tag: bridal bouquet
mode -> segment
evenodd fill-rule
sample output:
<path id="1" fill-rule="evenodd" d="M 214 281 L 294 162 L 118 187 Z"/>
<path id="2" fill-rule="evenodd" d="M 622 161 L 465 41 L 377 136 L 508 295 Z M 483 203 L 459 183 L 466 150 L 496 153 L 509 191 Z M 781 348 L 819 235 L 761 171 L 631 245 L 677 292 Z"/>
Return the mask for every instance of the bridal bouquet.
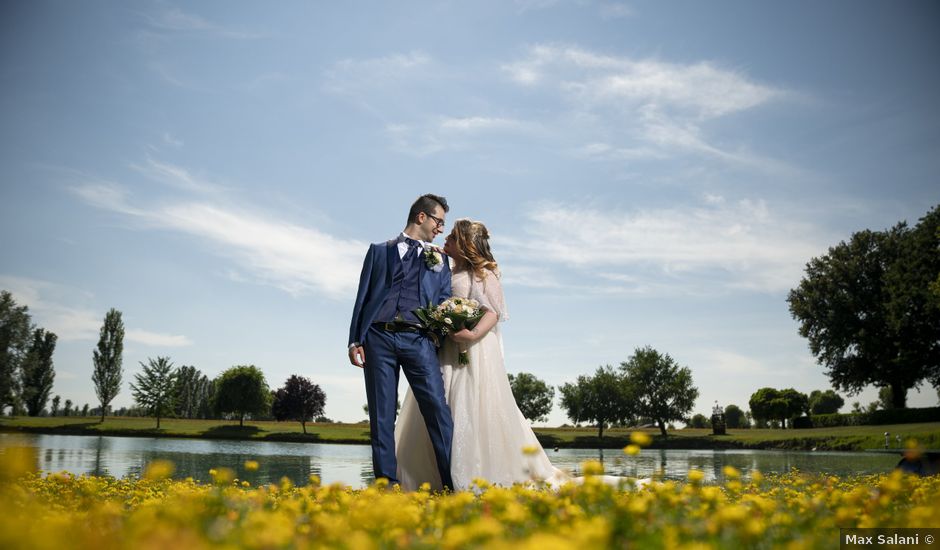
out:
<path id="1" fill-rule="evenodd" d="M 425 327 L 432 331 L 439 332 L 445 335 L 454 333 L 464 329 L 472 329 L 483 316 L 484 312 L 479 302 L 472 299 L 452 297 L 435 307 L 429 304 L 427 308 L 418 308 L 415 313 Z M 464 365 L 469 364 L 469 356 L 466 350 L 460 350 L 458 356 L 458 363 Z"/>

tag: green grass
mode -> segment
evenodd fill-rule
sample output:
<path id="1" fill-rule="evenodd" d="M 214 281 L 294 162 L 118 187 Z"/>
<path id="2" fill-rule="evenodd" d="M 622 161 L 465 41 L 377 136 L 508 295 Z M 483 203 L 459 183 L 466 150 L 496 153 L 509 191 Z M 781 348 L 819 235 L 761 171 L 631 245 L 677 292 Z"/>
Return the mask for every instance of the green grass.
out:
<path id="1" fill-rule="evenodd" d="M 368 424 L 307 423 L 307 434 L 303 434 L 299 422 L 248 421 L 241 428 L 236 421 L 171 419 L 162 419 L 160 431 L 155 428 L 155 419 L 149 418 L 108 417 L 102 424 L 97 417 L 1 417 L 0 430 L 39 433 L 152 437 L 166 437 L 369 444 Z M 665 439 L 656 430 L 642 430 L 653 436 L 652 448 L 701 449 L 729 449 L 858 450 L 884 448 L 884 432 L 890 432 L 892 445 L 896 445 L 895 435 L 901 435 L 903 441 L 915 439 L 928 449 L 940 449 L 940 422 L 881 426 L 861 426 L 794 430 L 771 429 L 731 430 L 724 436 L 713 436 L 707 429 L 683 429 L 671 431 Z M 536 433 L 544 447 L 579 448 L 621 448 L 629 443 L 630 429 L 606 429 L 604 439 L 598 439 L 595 428 L 535 428 Z"/>
<path id="2" fill-rule="evenodd" d="M 300 422 L 246 421 L 244 426 L 239 426 L 238 421 L 174 419 L 161 419 L 161 427 L 157 431 L 155 418 L 106 417 L 104 423 L 100 422 L 100 417 L 0 417 L 0 430 L 11 431 L 81 435 L 98 435 L 148 437 L 171 437 L 213 439 L 296 441 L 332 443 L 369 443 L 369 428 L 367 424 L 331 424 L 307 423 L 307 434 L 303 434 Z"/>

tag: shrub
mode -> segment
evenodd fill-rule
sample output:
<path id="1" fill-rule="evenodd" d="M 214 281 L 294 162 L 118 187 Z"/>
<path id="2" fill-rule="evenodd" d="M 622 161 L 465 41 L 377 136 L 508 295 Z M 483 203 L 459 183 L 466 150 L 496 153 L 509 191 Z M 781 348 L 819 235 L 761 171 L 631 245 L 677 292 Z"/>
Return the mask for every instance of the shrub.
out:
<path id="1" fill-rule="evenodd" d="M 813 425 L 812 418 L 807 416 L 803 416 L 799 417 L 795 417 L 790 420 L 791 425 L 793 429 L 806 429 L 814 427 Z"/>
<path id="2" fill-rule="evenodd" d="M 929 408 L 912 408 L 881 410 L 877 410 L 869 414 L 868 424 L 873 425 L 898 424 L 910 423 L 933 422 L 940 421 L 940 407 L 933 407 Z"/>

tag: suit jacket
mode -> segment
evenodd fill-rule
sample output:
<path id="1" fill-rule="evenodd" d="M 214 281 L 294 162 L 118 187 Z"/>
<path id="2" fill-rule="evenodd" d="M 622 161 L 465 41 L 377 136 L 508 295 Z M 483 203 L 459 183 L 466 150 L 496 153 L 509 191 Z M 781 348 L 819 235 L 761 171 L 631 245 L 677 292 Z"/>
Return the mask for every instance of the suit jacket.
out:
<path id="1" fill-rule="evenodd" d="M 391 288 L 395 262 L 401 261 L 397 247 L 398 239 L 394 239 L 381 243 L 371 244 L 364 260 L 350 327 L 348 344 L 364 342 L 368 331 Z M 419 298 L 423 308 L 428 304 L 437 305 L 451 297 L 452 292 L 450 267 L 447 257 L 443 256 L 443 268 L 438 272 L 429 269 L 423 257 L 418 258 L 420 272 L 419 279 Z"/>

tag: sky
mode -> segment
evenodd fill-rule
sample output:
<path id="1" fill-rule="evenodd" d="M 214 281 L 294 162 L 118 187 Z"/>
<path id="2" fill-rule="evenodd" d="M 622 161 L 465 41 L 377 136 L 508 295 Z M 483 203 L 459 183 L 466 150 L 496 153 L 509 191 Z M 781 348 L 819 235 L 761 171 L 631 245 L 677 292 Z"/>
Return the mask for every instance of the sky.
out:
<path id="1" fill-rule="evenodd" d="M 123 387 L 112 406 L 133 405 L 129 384 L 147 359 L 164 356 L 214 377 L 232 365 L 256 364 L 276 389 L 292 374 L 307 376 L 327 393 L 326 416 L 338 421 L 360 422 L 366 400 L 361 371 L 347 363 L 346 346 L 358 275 L 368 244 L 397 236 L 417 195 L 443 194 L 452 206 L 447 221 L 470 217 L 488 225 L 511 316 L 502 326 L 507 371 L 532 373 L 555 387 L 628 359 L 635 349 L 650 345 L 690 369 L 700 393 L 693 413 L 709 414 L 715 402 L 742 406 L 759 387 L 792 387 L 804 392 L 832 387 L 787 309 L 786 296 L 799 283 L 806 262 L 858 231 L 915 222 L 940 200 L 939 5 L 931 1 L 645 2 L 538 0 L 456 2 L 179 2 L 133 1 L 7 1 L 0 4 L 0 287 L 28 308 L 37 324 L 58 334 L 54 395 L 95 406 L 91 356 L 106 311 L 119 309 L 126 325 Z M 936 406 L 938 392 L 927 386 L 909 393 L 909 406 Z M 548 425 L 567 422 L 557 398 Z M 870 388 L 845 403 L 874 401 L 878 389 Z"/>

